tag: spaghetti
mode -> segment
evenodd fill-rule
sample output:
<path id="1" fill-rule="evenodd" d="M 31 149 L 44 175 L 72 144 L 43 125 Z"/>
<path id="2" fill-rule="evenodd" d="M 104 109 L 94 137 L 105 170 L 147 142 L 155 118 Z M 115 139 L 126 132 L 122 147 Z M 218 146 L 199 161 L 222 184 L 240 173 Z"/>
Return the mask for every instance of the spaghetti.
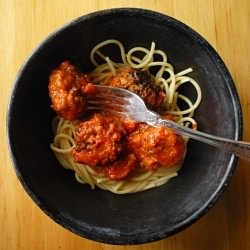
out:
<path id="1" fill-rule="evenodd" d="M 171 115 L 175 121 L 185 126 L 190 126 L 195 130 L 197 127 L 197 123 L 193 118 L 194 110 L 198 107 L 202 97 L 201 90 L 196 81 L 186 74 L 192 72 L 191 67 L 176 74 L 174 68 L 168 61 L 167 54 L 161 50 L 156 49 L 156 44 L 152 42 L 150 49 L 143 47 L 134 47 L 126 53 L 123 44 L 119 41 L 114 39 L 110 39 L 96 45 L 92 50 L 90 54 L 90 58 L 95 68 L 89 75 L 92 79 L 92 82 L 96 84 L 106 84 L 111 78 L 116 76 L 122 69 L 129 67 L 147 72 L 153 77 L 155 85 L 165 92 L 163 104 L 161 106 L 160 113 L 164 116 Z M 102 189 L 110 191 L 114 193 L 121 194 L 137 192 L 156 187 L 164 184 L 172 178 L 177 176 L 177 172 L 181 167 L 182 162 L 167 168 L 161 167 L 151 171 L 141 168 L 136 169 L 131 177 L 123 180 L 116 181 L 107 177 L 102 173 L 96 172 L 96 170 L 85 164 L 75 162 L 72 156 L 72 151 L 76 145 L 74 138 L 76 133 L 75 128 L 78 120 L 70 121 L 65 119 L 57 115 L 53 121 L 53 131 L 55 135 L 53 143 L 50 146 L 60 163 L 64 168 L 74 170 L 76 179 L 79 183 L 88 184 L 93 188 L 96 186 Z M 177 91 L 185 84 L 191 84 L 196 91 L 196 98 L 194 101 Z M 118 62 L 110 58 L 102 50 L 109 46 L 117 46 L 120 52 L 120 58 Z M 180 99 L 182 103 L 185 108 L 181 108 L 179 104 Z M 187 137 L 184 142 L 187 142 Z"/>

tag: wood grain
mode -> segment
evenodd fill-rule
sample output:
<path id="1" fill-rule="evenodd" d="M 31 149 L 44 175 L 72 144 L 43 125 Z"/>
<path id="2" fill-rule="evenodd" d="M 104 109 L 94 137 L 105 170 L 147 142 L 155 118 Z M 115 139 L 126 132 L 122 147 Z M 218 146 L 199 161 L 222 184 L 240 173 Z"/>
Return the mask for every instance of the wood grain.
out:
<path id="1" fill-rule="evenodd" d="M 0 56 L 0 100 L 1 104 L 0 113 L 0 150 L 1 154 L 0 175 L 0 250 L 26 249 L 53 249 L 124 250 L 161 250 L 166 249 L 173 250 L 209 250 L 241 250 L 250 249 L 250 162 L 240 161 L 237 169 L 228 188 L 217 204 L 204 216 L 192 226 L 180 233 L 170 238 L 153 243 L 133 246 L 115 246 L 98 243 L 77 236 L 58 225 L 44 214 L 34 203 L 25 192 L 18 180 L 13 169 L 8 151 L 6 135 L 6 112 L 10 91 L 16 75 L 22 63 L 37 45 L 41 41 L 54 30 L 65 23 L 81 15 L 97 10 L 115 7 L 140 7 L 155 10 L 174 17 L 186 23 L 206 38 L 220 54 L 228 67 L 232 75 L 241 100 L 244 122 L 244 139 L 250 141 L 250 94 L 249 87 L 250 65 L 249 61 L 250 55 L 250 0 L 178 0 L 172 1 L 164 0 L 87 0 L 81 1 L 73 0 L 69 1 L 65 0 L 58 1 L 50 0 L 39 1 L 31 0 L 0 0 L 0 23 L 1 37 Z"/>

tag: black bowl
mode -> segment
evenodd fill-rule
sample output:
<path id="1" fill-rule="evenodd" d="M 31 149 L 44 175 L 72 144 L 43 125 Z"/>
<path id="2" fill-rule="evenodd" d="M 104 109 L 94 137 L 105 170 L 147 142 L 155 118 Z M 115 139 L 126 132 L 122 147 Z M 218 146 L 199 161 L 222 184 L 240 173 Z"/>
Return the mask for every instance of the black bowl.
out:
<path id="1" fill-rule="evenodd" d="M 55 114 L 51 109 L 48 94 L 48 77 L 51 70 L 64 60 L 68 59 L 84 71 L 91 70 L 89 56 L 91 48 L 96 44 L 106 39 L 115 38 L 123 42 L 127 49 L 137 44 L 149 46 L 154 40 L 158 47 L 168 53 L 169 59 L 175 66 L 177 71 L 191 66 L 195 71 L 190 75 L 197 80 L 203 92 L 202 102 L 195 115 L 200 130 L 212 134 L 233 139 L 241 139 L 242 133 L 242 122 L 241 109 L 236 90 L 231 77 L 222 60 L 208 42 L 193 30 L 184 24 L 172 18 L 162 14 L 142 9 L 129 9 L 124 8 L 100 11 L 80 17 L 56 31 L 41 43 L 24 64 L 17 76 L 10 99 L 7 120 L 9 145 L 16 173 L 27 192 L 39 207 L 55 221 L 64 227 L 77 234 L 92 240 L 113 244 L 136 244 L 156 241 L 177 233 L 190 225 L 207 212 L 212 205 L 218 200 L 228 184 L 237 163 L 237 158 L 225 152 L 193 140 L 189 141 L 187 156 L 178 177 L 160 187 L 139 193 L 123 195 L 116 195 L 110 192 L 97 189 L 91 190 L 89 186 L 79 184 L 75 181 L 73 172 L 63 169 L 59 164 L 48 145 L 52 142 L 51 120 Z"/>

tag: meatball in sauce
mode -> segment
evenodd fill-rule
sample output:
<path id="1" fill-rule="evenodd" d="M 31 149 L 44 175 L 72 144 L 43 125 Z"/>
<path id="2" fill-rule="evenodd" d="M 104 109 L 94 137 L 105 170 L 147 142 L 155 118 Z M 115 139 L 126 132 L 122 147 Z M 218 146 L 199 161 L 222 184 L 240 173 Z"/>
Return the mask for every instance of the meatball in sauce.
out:
<path id="1" fill-rule="evenodd" d="M 131 176 L 136 168 L 142 168 L 149 171 L 153 171 L 161 167 L 173 167 L 181 163 L 185 154 L 186 146 L 184 139 L 169 129 L 161 127 L 152 127 L 146 124 L 116 117 L 104 112 L 97 112 L 86 114 L 88 99 L 96 93 L 96 89 L 88 75 L 79 71 L 70 62 L 65 61 L 56 69 L 52 71 L 49 80 L 49 93 L 53 108 L 59 116 L 71 121 L 78 120 L 75 130 L 74 139 L 76 144 L 72 151 L 72 155 L 75 162 L 88 165 L 97 171 L 97 173 L 101 172 L 111 180 L 121 180 Z M 148 107 L 156 111 L 160 108 L 164 100 L 165 94 L 160 88 L 156 87 L 151 76 L 147 72 L 127 67 L 122 69 L 114 76 L 108 79 L 105 84 L 109 86 L 124 88 L 129 90 L 139 95 L 145 102 Z"/>
<path id="2" fill-rule="evenodd" d="M 144 101 L 147 106 L 151 109 L 156 110 L 160 107 L 164 100 L 165 95 L 161 88 L 155 86 L 154 81 L 150 75 L 145 71 L 128 67 L 121 69 L 117 74 L 109 79 L 108 80 L 105 84 L 109 86 L 124 88 L 133 92 L 141 97 Z"/>
<path id="3" fill-rule="evenodd" d="M 81 73 L 77 71 L 75 67 L 67 61 L 61 63 L 57 69 L 53 70 L 50 76 L 49 81 L 49 93 L 52 103 L 52 108 L 62 117 L 68 120 L 74 120 L 80 118 L 86 111 L 87 107 L 86 105 L 87 101 L 87 97 L 92 96 L 96 91 L 94 86 L 91 82 L 90 77 L 86 74 Z"/>
<path id="4" fill-rule="evenodd" d="M 140 163 L 140 167 L 144 168 L 148 170 L 155 170 L 161 167 L 173 167 L 179 165 L 183 160 L 184 154 L 185 156 L 186 147 L 184 139 L 179 135 L 175 133 L 170 129 L 163 127 L 152 127 L 145 124 L 141 124 L 139 129 L 128 137 L 128 144 L 131 151 L 135 154 L 137 158 Z"/>
<path id="5" fill-rule="evenodd" d="M 121 119 L 116 117 L 99 113 L 95 113 L 92 118 L 85 121 L 81 121 L 76 127 L 75 139 L 76 145 L 73 150 L 72 153 L 75 162 L 89 165 L 97 170 L 101 165 L 102 169 L 102 172 L 112 180 L 119 180 L 128 176 L 136 166 L 137 160 L 133 153 L 129 151 L 127 144 L 127 133 L 136 129 L 137 123 L 131 122 L 125 122 Z"/>
<path id="6" fill-rule="evenodd" d="M 106 165 L 113 162 L 118 159 L 121 154 L 126 151 L 126 145 L 125 141 L 126 131 L 124 126 L 121 120 L 111 116 L 106 116 L 99 113 L 95 113 L 91 119 L 85 121 L 81 121 L 76 127 L 75 137 L 74 137 L 76 144 L 75 148 L 73 150 L 73 155 L 76 162 L 81 163 L 87 164 L 93 167 L 100 165 Z"/>

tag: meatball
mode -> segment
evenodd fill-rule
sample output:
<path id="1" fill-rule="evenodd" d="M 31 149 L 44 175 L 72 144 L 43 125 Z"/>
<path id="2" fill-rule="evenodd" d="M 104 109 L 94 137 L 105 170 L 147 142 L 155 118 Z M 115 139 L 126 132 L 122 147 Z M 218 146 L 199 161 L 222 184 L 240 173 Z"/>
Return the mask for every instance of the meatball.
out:
<path id="1" fill-rule="evenodd" d="M 62 117 L 68 120 L 74 120 L 79 118 L 85 113 L 87 108 L 86 103 L 86 98 L 94 94 L 96 90 L 93 84 L 92 84 L 88 75 L 78 72 L 74 66 L 70 64 L 70 62 L 66 61 L 61 63 L 59 67 L 51 72 L 49 80 L 49 84 L 48 88 L 50 97 L 52 102 L 52 108 Z"/>
<path id="2" fill-rule="evenodd" d="M 154 85 L 154 81 L 152 77 L 145 71 L 140 70 L 129 67 L 127 67 L 122 69 L 114 76 L 107 80 L 106 85 L 116 87 L 124 88 L 133 92 L 140 96 L 144 101 L 145 103 L 150 109 L 157 110 L 160 106 L 164 100 L 165 95 L 161 88 Z"/>
<path id="3" fill-rule="evenodd" d="M 141 167 L 145 168 L 148 170 L 154 170 L 160 167 L 172 167 L 181 163 L 185 155 L 186 147 L 184 139 L 179 135 L 175 133 L 170 129 L 162 127 L 152 127 L 142 123 L 140 129 L 129 136 L 128 141 L 129 147 L 134 154 L 141 163 Z"/>
<path id="4" fill-rule="evenodd" d="M 79 163 L 86 164 L 93 167 L 99 166 L 108 165 L 123 156 L 121 155 L 126 152 L 126 130 L 121 120 L 115 117 L 110 116 L 106 116 L 100 113 L 95 113 L 91 119 L 85 121 L 81 121 L 76 127 L 75 139 L 76 145 L 73 149 L 72 154 L 75 161 Z"/>
<path id="5" fill-rule="evenodd" d="M 114 180 L 116 181 L 121 180 L 129 176 L 133 171 L 136 167 L 137 163 L 137 160 L 134 154 L 132 152 L 121 159 L 119 160 L 114 162 L 114 163 L 107 166 L 104 166 L 102 169 L 103 174 L 109 178 L 109 179 Z"/>

